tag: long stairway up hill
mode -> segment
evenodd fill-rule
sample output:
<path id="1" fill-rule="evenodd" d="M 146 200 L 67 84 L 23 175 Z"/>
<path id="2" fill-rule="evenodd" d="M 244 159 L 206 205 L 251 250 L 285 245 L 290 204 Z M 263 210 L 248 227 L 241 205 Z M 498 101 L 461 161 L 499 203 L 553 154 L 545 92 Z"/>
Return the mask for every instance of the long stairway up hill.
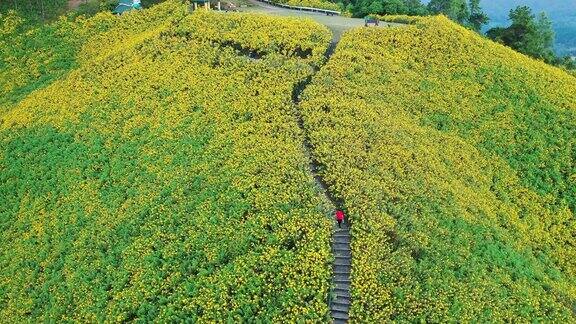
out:
<path id="1" fill-rule="evenodd" d="M 350 281 L 351 261 L 350 238 L 350 232 L 349 227 L 346 223 L 334 233 L 332 244 L 332 250 L 334 257 L 332 286 L 333 286 L 330 305 L 331 315 L 333 319 L 334 323 L 344 323 L 348 322 L 350 303 L 351 305 L 350 294 Z"/>
<path id="2" fill-rule="evenodd" d="M 349 311 L 351 303 L 350 298 L 351 251 L 350 246 L 351 238 L 349 224 L 346 222 L 334 232 L 332 239 L 331 247 L 334 258 L 332 280 L 332 286 L 329 305 L 331 317 L 334 323 L 347 323 L 349 318 Z M 297 107 L 300 101 L 300 95 L 310 81 L 310 79 L 296 86 L 293 93 L 293 100 L 295 105 L 294 114 L 298 124 L 304 135 L 304 151 L 309 161 L 309 169 L 315 181 L 317 187 L 326 200 L 329 201 L 333 208 L 338 208 L 343 205 L 343 201 L 338 201 L 331 193 L 328 186 L 319 171 L 319 164 L 313 154 L 313 148 L 308 137 L 300 111 Z M 328 60 L 334 52 L 337 46 L 338 40 L 333 38 L 325 54 Z"/>

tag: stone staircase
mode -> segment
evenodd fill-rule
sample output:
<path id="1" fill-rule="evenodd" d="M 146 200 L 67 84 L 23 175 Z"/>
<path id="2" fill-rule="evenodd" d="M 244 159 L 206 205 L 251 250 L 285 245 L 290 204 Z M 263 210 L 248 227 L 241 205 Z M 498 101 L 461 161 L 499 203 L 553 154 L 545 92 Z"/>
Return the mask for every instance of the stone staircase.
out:
<path id="1" fill-rule="evenodd" d="M 332 240 L 332 251 L 335 258 L 333 266 L 333 274 L 332 283 L 333 287 L 332 294 L 332 299 L 330 303 L 330 309 L 333 323 L 347 323 L 349 318 L 350 298 L 350 279 L 351 261 L 350 238 L 349 224 L 343 223 L 341 228 L 337 228 Z"/>
<path id="2" fill-rule="evenodd" d="M 334 258 L 331 294 L 329 304 L 331 317 L 334 323 L 347 323 L 349 319 L 350 297 L 351 250 L 350 249 L 350 233 L 349 224 L 345 222 L 340 229 L 337 227 L 332 240 L 332 251 Z M 310 77 L 294 85 L 292 94 L 292 98 L 294 105 L 294 115 L 298 124 L 304 135 L 304 152 L 309 162 L 309 169 L 317 187 L 326 200 L 330 202 L 333 208 L 344 205 L 342 201 L 338 201 L 330 192 L 328 187 L 321 175 L 319 171 L 319 163 L 312 154 L 313 150 L 310 140 L 306 133 L 302 116 L 300 110 L 296 107 L 300 104 L 301 95 L 307 85 L 311 82 L 312 78 Z M 337 47 L 338 39 L 333 39 L 325 54 L 328 60 Z M 334 213 L 329 216 L 333 219 Z"/>

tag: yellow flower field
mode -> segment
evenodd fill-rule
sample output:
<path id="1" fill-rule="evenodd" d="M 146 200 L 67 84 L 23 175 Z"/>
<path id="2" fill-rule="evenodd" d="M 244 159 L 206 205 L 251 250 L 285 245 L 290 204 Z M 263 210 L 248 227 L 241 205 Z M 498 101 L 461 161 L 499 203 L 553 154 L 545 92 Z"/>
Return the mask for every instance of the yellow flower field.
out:
<path id="1" fill-rule="evenodd" d="M 331 59 L 314 78 L 304 93 L 301 109 L 316 157 L 323 166 L 322 173 L 336 196 L 343 200 L 352 222 L 352 298 L 351 319 L 356 322 L 471 322 L 522 322 L 533 321 L 572 322 L 576 298 L 576 154 L 576 79 L 563 71 L 534 60 L 491 42 L 441 16 L 414 21 L 414 25 L 392 29 L 363 28 L 346 33 Z"/>
<path id="2" fill-rule="evenodd" d="M 30 66 L 20 70 L 5 68 L 2 75 L 11 77 L 3 83 L 2 96 L 6 96 L 0 115 L 0 303 L 0 316 L 5 322 L 46 321 L 210 321 L 265 321 L 326 320 L 331 268 L 329 205 L 318 197 L 302 148 L 303 137 L 293 117 L 292 88 L 320 65 L 331 36 L 326 28 L 310 21 L 252 15 L 200 13 L 188 15 L 185 6 L 173 0 L 153 8 L 117 17 L 107 14 L 73 21 L 63 20 L 48 28 L 57 29 L 62 41 L 69 41 L 70 64 L 60 65 L 61 48 L 54 48 L 44 67 Z M 15 52 L 2 55 L 35 62 L 35 57 Z M 44 68 L 45 81 L 39 82 L 29 74 Z"/>
<path id="3" fill-rule="evenodd" d="M 352 224 L 351 322 L 573 322 L 576 293 L 576 77 L 493 43 L 443 17 L 380 16 L 382 20 L 409 24 L 400 28 L 362 28 L 346 32 L 329 61 L 324 57 L 332 36 L 327 28 L 310 20 L 248 14 L 189 11 L 180 1 L 170 0 L 149 9 L 116 16 L 104 12 L 91 18 L 64 17 L 50 25 L 31 27 L 13 11 L 0 15 L 0 240 L 0 317 L 7 322 L 184 322 L 328 322 L 332 260 L 330 242 L 333 207 L 315 185 L 303 144 L 307 138 L 323 179 Z M 288 1 L 290 5 L 318 6 L 316 0 Z M 297 106 L 292 100 L 306 84 Z M 305 133 L 299 128 L 297 114 L 301 115 Z"/>

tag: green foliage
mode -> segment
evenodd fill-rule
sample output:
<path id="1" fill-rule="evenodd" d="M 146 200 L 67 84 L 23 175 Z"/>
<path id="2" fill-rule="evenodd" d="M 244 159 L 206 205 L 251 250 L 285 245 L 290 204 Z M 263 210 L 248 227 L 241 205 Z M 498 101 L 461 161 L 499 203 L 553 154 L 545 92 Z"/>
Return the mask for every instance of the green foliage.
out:
<path id="1" fill-rule="evenodd" d="M 88 0 L 90 1 L 83 2 L 73 11 L 70 13 L 76 16 L 80 16 L 82 15 L 88 17 L 92 16 L 100 12 L 112 12 L 117 5 L 119 0 Z"/>
<path id="2" fill-rule="evenodd" d="M 273 2 L 284 4 L 296 7 L 304 7 L 324 9 L 337 11 L 341 10 L 341 5 L 325 0 L 274 0 Z"/>
<path id="3" fill-rule="evenodd" d="M 170 322 L 319 322 L 328 320 L 327 302 L 330 278 L 329 221 L 325 216 L 328 208 L 317 193 L 302 148 L 303 138 L 293 114 L 299 108 L 321 172 L 353 221 L 352 319 L 361 322 L 527 322 L 571 322 L 576 301 L 576 162 L 576 81 L 571 75 L 486 40 L 442 17 L 388 17 L 414 25 L 393 29 L 357 29 L 345 35 L 331 60 L 318 72 L 297 108 L 292 102 L 292 91 L 322 66 L 330 35 L 326 28 L 309 21 L 253 15 L 196 12 L 190 16 L 178 1 L 169 1 L 154 8 L 119 16 L 101 12 L 90 19 L 65 17 L 51 24 L 31 28 L 17 12 L 4 13 L 0 20 L 0 258 L 0 315 L 6 322 L 115 321 Z M 382 10 L 411 10 L 397 1 L 382 2 Z"/>
<path id="4" fill-rule="evenodd" d="M 0 13 L 5 13 L 10 10 L 14 10 L 19 14 L 31 20 L 36 21 L 42 20 L 43 21 L 54 19 L 66 10 L 68 1 L 66 0 L 6 0 L 0 2 Z"/>
<path id="5" fill-rule="evenodd" d="M 476 32 L 480 32 L 482 26 L 489 22 L 489 18 L 487 14 L 483 12 L 480 6 L 480 0 L 470 0 L 470 15 L 468 19 L 469 24 Z"/>
<path id="6" fill-rule="evenodd" d="M 429 11 L 434 14 L 443 14 L 453 20 L 478 32 L 481 30 L 482 26 L 488 23 L 489 17 L 482 10 L 480 6 L 480 0 L 469 0 L 468 2 L 465 0 L 431 0 L 428 5 Z"/>
<path id="7" fill-rule="evenodd" d="M 46 85 L 62 75 L 74 66 L 74 58 L 79 45 L 77 35 L 65 35 L 62 29 L 68 22 L 63 20 L 51 25 L 30 26 L 29 21 L 19 16 L 15 11 L 11 11 L 4 15 L 0 15 L 3 30 L 0 36 L 0 109 L 2 112 L 2 106 L 8 103 L 15 103 L 33 91 Z M 60 41 L 55 42 L 56 38 Z"/>
<path id="8" fill-rule="evenodd" d="M 154 29 L 172 18 L 164 12 L 157 14 L 154 10 L 144 14 L 145 19 L 149 19 L 148 23 L 143 23 L 138 16 L 128 15 L 120 19 L 107 11 L 89 20 L 84 17 L 65 16 L 50 24 L 38 24 L 31 22 L 14 11 L 0 15 L 0 113 L 4 110 L 6 106 L 18 102 L 34 91 L 43 88 L 65 75 L 72 69 L 78 66 L 78 56 L 83 47 L 89 46 L 90 41 L 108 31 L 114 26 L 117 33 L 108 33 L 109 39 L 101 40 L 109 44 L 120 44 L 124 38 L 143 32 L 148 28 Z"/>
<path id="9" fill-rule="evenodd" d="M 406 14 L 408 15 L 415 16 L 424 16 L 428 14 L 428 11 L 425 5 L 424 6 L 420 0 L 406 0 L 405 3 L 407 10 Z"/>
<path id="10" fill-rule="evenodd" d="M 330 222 L 325 216 L 326 208 L 315 189 L 302 148 L 303 137 L 293 117 L 292 88 L 308 77 L 319 63 L 331 37 L 327 29 L 313 22 L 253 15 L 187 14 L 186 7 L 173 0 L 152 9 L 117 16 L 101 13 L 90 19 L 62 20 L 50 26 L 53 45 L 65 41 L 72 61 L 60 68 L 49 54 L 36 62 L 52 80 L 41 83 L 26 76 L 26 70 L 7 69 L 12 76 L 24 75 L 18 89 L 33 87 L 33 91 L 15 90 L 2 93 L 8 97 L 0 114 L 0 317 L 7 322 L 114 322 L 131 321 L 152 322 L 327 321 L 327 301 L 330 278 Z M 14 49 L 3 57 L 21 57 L 23 61 L 36 59 Z M 13 45 L 18 49 L 29 49 L 26 43 Z"/>
<path id="11" fill-rule="evenodd" d="M 427 14 L 426 7 L 422 4 L 420 0 L 352 0 L 344 3 L 348 11 L 357 17 L 363 17 L 370 14 L 404 15 L 406 14 L 413 15 L 423 15 Z"/>
<path id="12" fill-rule="evenodd" d="M 397 15 L 388 15 L 380 16 L 378 15 L 375 17 L 382 21 L 389 22 L 404 24 L 415 24 L 423 19 L 424 18 L 419 16 Z"/>
<path id="13" fill-rule="evenodd" d="M 548 63 L 567 67 L 569 69 L 574 67 L 570 58 L 560 58 L 555 55 L 553 47 L 555 37 L 551 21 L 544 12 L 536 17 L 528 6 L 520 6 L 515 9 L 510 11 L 509 17 L 511 21 L 511 25 L 505 28 L 500 27 L 491 29 L 487 32 L 487 36 L 491 39 L 506 45 L 522 53 L 544 61 Z"/>
<path id="14" fill-rule="evenodd" d="M 438 14 L 440 13 L 445 15 L 451 19 L 462 24 L 466 22 L 470 14 L 470 12 L 466 0 L 431 0 L 428 5 L 428 9 L 433 13 Z"/>

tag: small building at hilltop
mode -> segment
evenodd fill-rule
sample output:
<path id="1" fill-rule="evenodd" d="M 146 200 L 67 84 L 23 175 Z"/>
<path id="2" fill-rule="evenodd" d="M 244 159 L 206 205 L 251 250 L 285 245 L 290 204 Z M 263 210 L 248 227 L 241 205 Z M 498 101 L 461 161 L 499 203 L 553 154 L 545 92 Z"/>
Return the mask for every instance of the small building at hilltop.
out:
<path id="1" fill-rule="evenodd" d="M 211 4 L 211 1 L 209 0 L 192 0 L 190 5 L 192 10 L 195 10 L 199 8 L 203 7 L 207 10 L 209 10 L 212 8 L 214 8 L 220 11 L 221 9 L 221 4 L 219 0 L 216 4 Z"/>
<path id="2" fill-rule="evenodd" d="M 141 9 L 141 1 L 139 0 L 120 0 L 118 5 L 117 6 L 113 11 L 114 14 L 122 14 L 125 12 L 135 9 Z"/>

